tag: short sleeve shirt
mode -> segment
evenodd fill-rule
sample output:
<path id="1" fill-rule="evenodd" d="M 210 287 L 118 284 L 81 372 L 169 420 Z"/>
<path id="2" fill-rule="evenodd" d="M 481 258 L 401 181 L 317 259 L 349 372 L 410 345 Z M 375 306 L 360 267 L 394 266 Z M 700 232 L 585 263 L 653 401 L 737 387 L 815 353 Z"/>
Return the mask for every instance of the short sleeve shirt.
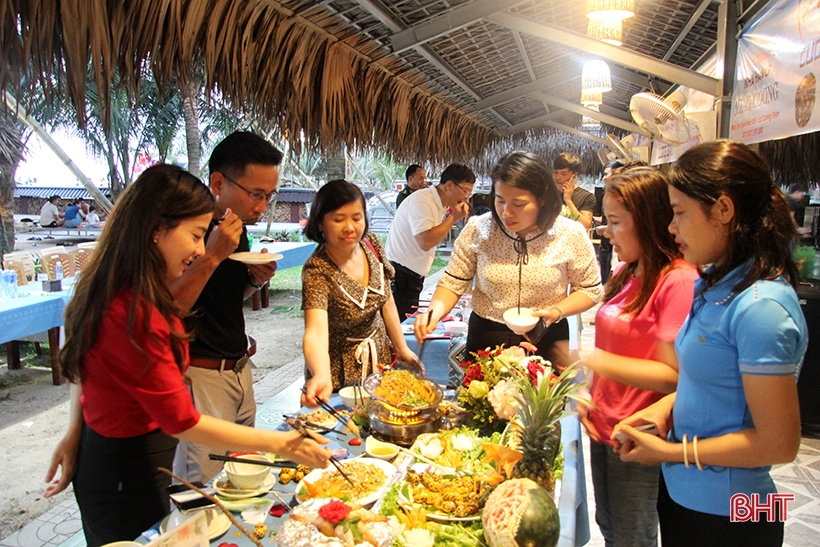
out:
<path id="1" fill-rule="evenodd" d="M 238 359 L 248 350 L 243 307 L 248 276 L 248 269 L 243 263 L 227 259 L 221 262 L 209 279 L 193 307 L 191 315 L 185 318 L 186 329 L 193 332 L 195 338 L 190 342 L 190 350 L 192 355 L 217 359 Z M 249 251 L 249 244 L 244 226 L 236 252 Z M 208 235 L 216 224 L 212 221 Z"/>
<path id="2" fill-rule="evenodd" d="M 580 213 L 585 211 L 593 212 L 596 204 L 596 200 L 595 195 L 580 187 L 575 187 L 571 199 L 574 204 Z"/>
<path id="3" fill-rule="evenodd" d="M 398 209 L 391 225 L 386 246 L 386 252 L 388 260 L 400 264 L 421 276 L 426 276 L 435 258 L 436 247 L 426 250 L 422 249 L 417 240 L 416 236 L 442 223 L 447 209 L 442 203 L 436 187 L 432 186 L 415 191 L 407 197 Z"/>
<path id="4" fill-rule="evenodd" d="M 796 380 L 807 346 L 807 327 L 794 289 L 782 278 L 758 281 L 737 295 L 732 289 L 744 276 L 751 264 L 747 263 L 735 269 L 707 290 L 705 279 L 695 283 L 695 295 L 690 315 L 677 337 L 675 347 L 680 367 L 676 399 L 673 410 L 674 424 L 669 436 L 671 441 L 680 442 L 685 433 L 691 439 L 695 434 L 701 439 L 719 436 L 755 426 L 742 388 L 743 375 L 774 376 L 793 376 Z M 767 466 L 752 468 L 735 468 L 708 466 L 701 472 L 694 465 L 687 469 L 683 463 L 667 463 L 661 467 L 671 497 L 678 504 L 697 511 L 724 516 L 729 515 L 731 495 L 739 493 L 765 495 L 776 491 Z"/>
<path id="5" fill-rule="evenodd" d="M 638 296 L 640 289 L 640 278 L 632 276 L 619 293 L 601 305 L 596 314 L 595 347 L 614 354 L 639 359 L 657 360 L 657 350 L 660 342 L 673 343 L 691 307 L 695 280 L 699 277 L 696 268 L 682 260 L 676 260 L 659 280 L 649 300 L 639 313 L 628 313 L 623 310 Z M 591 392 L 594 407 L 589 409 L 589 417 L 604 442 L 610 445 L 614 444 L 609 439 L 615 424 L 659 400 L 662 394 L 628 385 L 600 375 L 595 375 Z"/>
<path id="6" fill-rule="evenodd" d="M 58 208 L 54 204 L 50 202 L 46 202 L 42 207 L 40 213 L 40 225 L 46 225 L 50 224 L 56 220 L 59 216 L 59 212 Z"/>

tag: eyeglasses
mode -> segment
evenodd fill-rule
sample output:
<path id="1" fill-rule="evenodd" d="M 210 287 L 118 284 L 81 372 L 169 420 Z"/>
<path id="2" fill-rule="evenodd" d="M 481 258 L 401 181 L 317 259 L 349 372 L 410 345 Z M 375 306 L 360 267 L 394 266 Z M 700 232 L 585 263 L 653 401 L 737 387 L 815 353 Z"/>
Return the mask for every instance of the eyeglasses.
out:
<path id="1" fill-rule="evenodd" d="M 457 183 L 453 182 L 453 184 L 463 192 L 465 196 L 469 198 L 473 193 L 473 189 L 471 188 L 466 188 L 461 185 Z"/>
<path id="2" fill-rule="evenodd" d="M 233 179 L 224 173 L 222 173 L 223 177 L 227 179 L 227 180 L 247 193 L 251 200 L 258 203 L 264 201 L 271 203 L 278 195 L 278 189 L 270 193 L 254 192 L 249 190 Z"/>

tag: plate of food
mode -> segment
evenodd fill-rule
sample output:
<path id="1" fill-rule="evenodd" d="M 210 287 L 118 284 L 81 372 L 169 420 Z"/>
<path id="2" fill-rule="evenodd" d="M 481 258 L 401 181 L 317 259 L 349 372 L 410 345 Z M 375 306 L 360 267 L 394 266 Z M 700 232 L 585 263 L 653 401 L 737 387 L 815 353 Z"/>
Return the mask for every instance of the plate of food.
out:
<path id="1" fill-rule="evenodd" d="M 365 506 L 377 500 L 398 469 L 387 461 L 371 458 L 358 458 L 351 460 L 340 462 L 341 467 L 344 472 L 352 481 L 353 485 L 346 481 L 335 467 L 330 467 L 323 469 L 316 469 L 310 473 L 296 486 L 296 498 L 300 503 L 309 499 L 322 498 L 337 498 L 346 502 L 354 502 L 360 505 Z"/>
<path id="2" fill-rule="evenodd" d="M 238 252 L 232 254 L 227 257 L 232 260 L 248 264 L 263 264 L 282 259 L 283 255 L 276 253 L 248 252 Z"/>
<path id="3" fill-rule="evenodd" d="M 443 392 L 440 386 L 434 382 L 419 376 L 408 370 L 387 370 L 369 376 L 364 383 L 365 390 L 376 400 L 400 410 L 410 410 L 419 411 L 428 409 L 439 405 L 443 397 Z"/>
<path id="4" fill-rule="evenodd" d="M 338 422 L 337 418 L 321 409 L 316 410 L 308 413 L 300 413 L 296 415 L 296 418 L 308 423 L 305 425 L 309 428 L 329 430 L 334 428 Z"/>
<path id="5" fill-rule="evenodd" d="M 219 509 L 207 509 L 208 535 L 209 540 L 213 540 L 225 534 L 230 528 L 232 524 L 230 518 Z M 178 526 L 193 515 L 189 514 L 183 514 L 177 510 L 174 510 L 160 522 L 160 535 Z"/>
<path id="6" fill-rule="evenodd" d="M 399 488 L 398 504 L 409 508 L 424 507 L 428 519 L 444 522 L 463 522 L 480 520 L 483 500 L 492 488 L 489 484 L 471 475 L 451 475 L 432 472 L 417 473 L 410 470 Z"/>
<path id="7" fill-rule="evenodd" d="M 271 473 L 267 476 L 257 489 L 240 489 L 231 484 L 224 470 L 214 478 L 213 486 L 219 496 L 223 498 L 231 500 L 244 499 L 255 497 L 263 495 L 273 487 L 276 481 L 275 475 Z"/>

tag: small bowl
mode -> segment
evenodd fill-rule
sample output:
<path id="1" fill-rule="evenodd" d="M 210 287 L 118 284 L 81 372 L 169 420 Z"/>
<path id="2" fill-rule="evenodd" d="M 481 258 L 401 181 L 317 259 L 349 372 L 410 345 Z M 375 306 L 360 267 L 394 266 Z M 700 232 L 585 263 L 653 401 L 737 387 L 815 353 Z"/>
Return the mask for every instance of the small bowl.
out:
<path id="1" fill-rule="evenodd" d="M 463 335 L 466 331 L 469 323 L 462 321 L 447 321 L 443 323 L 445 331 L 449 333 L 454 336 L 458 336 Z"/>
<path id="2" fill-rule="evenodd" d="M 230 482 L 235 488 L 245 490 L 253 490 L 258 488 L 264 481 L 270 473 L 270 468 L 266 466 L 245 463 L 233 462 L 225 462 L 224 469 Z M 229 455 L 232 457 L 259 461 L 270 462 L 268 457 L 257 452 L 236 452 Z"/>
<path id="3" fill-rule="evenodd" d="M 387 461 L 388 460 L 392 460 L 400 451 L 398 446 L 394 444 L 380 441 L 371 435 L 367 437 L 365 444 L 365 451 L 371 457 Z"/>
<path id="4" fill-rule="evenodd" d="M 522 335 L 528 332 L 534 328 L 539 319 L 539 317 L 533 315 L 531 309 L 522 307 L 519 314 L 519 308 L 510 308 L 504 312 L 503 317 L 507 327 L 518 335 Z"/>
<path id="5" fill-rule="evenodd" d="M 356 406 L 357 399 L 356 390 L 353 386 L 348 386 L 340 389 L 338 393 L 343 403 L 347 408 L 354 409 Z M 372 397 L 362 388 L 358 388 L 358 399 L 360 403 L 364 400 L 366 402 Z"/>

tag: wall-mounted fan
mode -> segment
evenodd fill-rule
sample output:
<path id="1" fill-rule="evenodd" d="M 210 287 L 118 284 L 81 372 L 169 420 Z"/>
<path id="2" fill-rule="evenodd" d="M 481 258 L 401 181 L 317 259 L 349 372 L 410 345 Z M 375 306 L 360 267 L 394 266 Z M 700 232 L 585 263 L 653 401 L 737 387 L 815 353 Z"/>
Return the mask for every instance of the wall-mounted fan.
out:
<path id="1" fill-rule="evenodd" d="M 650 133 L 658 140 L 671 144 L 681 144 L 687 142 L 690 137 L 690 127 L 683 112 L 686 101 L 685 95 L 677 90 L 665 99 L 652 93 L 639 93 L 633 96 L 630 102 L 630 112 L 636 124 Z"/>

